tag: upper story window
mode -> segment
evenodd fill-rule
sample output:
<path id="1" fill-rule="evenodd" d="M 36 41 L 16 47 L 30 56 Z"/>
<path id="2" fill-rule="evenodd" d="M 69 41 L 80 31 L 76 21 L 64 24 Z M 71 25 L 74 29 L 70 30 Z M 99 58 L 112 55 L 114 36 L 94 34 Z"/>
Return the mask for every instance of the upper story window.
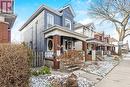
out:
<path id="1" fill-rule="evenodd" d="M 48 28 L 54 25 L 54 16 L 52 14 L 48 13 L 47 14 L 47 28 Z"/>
<path id="2" fill-rule="evenodd" d="M 0 3 L 0 11 L 4 13 L 12 13 L 13 11 L 13 2 L 14 4 L 13 0 L 1 0 Z"/>
<path id="3" fill-rule="evenodd" d="M 71 31 L 71 21 L 69 19 L 65 19 L 65 27 L 69 28 Z"/>

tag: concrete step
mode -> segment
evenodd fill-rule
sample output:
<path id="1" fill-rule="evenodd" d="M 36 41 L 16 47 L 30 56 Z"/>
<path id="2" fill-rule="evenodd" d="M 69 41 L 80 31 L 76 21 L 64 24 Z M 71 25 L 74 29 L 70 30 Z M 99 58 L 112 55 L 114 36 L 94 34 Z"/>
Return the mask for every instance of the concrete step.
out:
<path id="1" fill-rule="evenodd" d="M 73 68 L 68 68 L 67 71 L 74 71 L 80 69 L 79 67 L 71 67 Z"/>

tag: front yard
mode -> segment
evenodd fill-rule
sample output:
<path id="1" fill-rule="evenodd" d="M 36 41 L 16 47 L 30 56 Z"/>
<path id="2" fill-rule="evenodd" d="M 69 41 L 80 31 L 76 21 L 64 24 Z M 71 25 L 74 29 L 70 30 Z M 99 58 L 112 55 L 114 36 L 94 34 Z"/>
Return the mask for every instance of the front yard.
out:
<path id="1" fill-rule="evenodd" d="M 111 59 L 107 57 L 105 61 L 89 61 L 84 63 L 80 69 L 72 71 L 73 72 L 69 72 L 59 71 L 61 70 L 57 71 L 51 70 L 51 74 L 46 75 L 32 76 L 30 79 L 30 86 L 33 87 L 94 87 L 96 83 L 97 83 L 105 77 L 114 67 L 118 65 L 119 61 L 115 60 L 114 61 L 112 57 Z M 108 59 L 110 60 L 107 60 Z M 74 85 L 76 86 L 73 86 Z"/>

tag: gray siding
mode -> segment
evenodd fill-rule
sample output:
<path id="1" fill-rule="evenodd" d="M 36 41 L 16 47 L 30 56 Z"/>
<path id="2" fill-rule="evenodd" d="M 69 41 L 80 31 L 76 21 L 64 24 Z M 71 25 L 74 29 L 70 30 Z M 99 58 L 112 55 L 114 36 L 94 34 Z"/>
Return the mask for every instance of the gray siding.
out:
<path id="1" fill-rule="evenodd" d="M 62 22 L 61 19 L 62 21 L 61 16 L 57 15 L 56 14 L 51 12 L 47 10 L 45 10 L 45 15 L 44 13 L 45 17 L 45 20 L 44 18 L 45 21 L 44 20 L 45 23 L 45 30 L 47 27 L 47 13 L 49 13 L 53 15 L 54 17 L 54 23 L 55 25 L 59 25 L 62 26 Z"/>
<path id="2" fill-rule="evenodd" d="M 65 20 L 66 18 L 70 20 L 71 22 L 71 27 L 73 31 L 74 29 L 74 19 L 73 21 L 74 17 L 71 12 L 68 8 L 64 9 L 63 11 L 62 24 L 64 27 L 65 25 Z"/>
<path id="3" fill-rule="evenodd" d="M 36 47 L 37 46 L 38 51 L 46 51 L 47 49 L 47 41 L 44 37 L 44 33 L 42 31 L 45 29 L 47 29 L 47 13 L 49 13 L 53 15 L 54 17 L 54 24 L 61 26 L 63 26 L 64 28 L 65 24 L 65 18 L 69 19 L 71 22 L 71 27 L 73 31 L 74 27 L 74 23 L 73 25 L 74 21 L 74 17 L 71 12 L 68 8 L 67 8 L 63 10 L 63 14 L 64 15 L 60 16 L 47 10 L 45 10 L 39 14 L 36 18 L 35 17 L 33 21 L 32 21 L 22 30 L 24 38 L 24 42 L 28 43 L 30 45 L 31 40 L 32 42 L 34 50 Z M 37 45 L 36 42 L 36 36 L 37 38 Z M 37 20 L 38 22 L 36 25 Z"/>
<path id="4" fill-rule="evenodd" d="M 68 8 L 63 10 L 63 14 L 64 15 L 60 16 L 47 10 L 45 10 L 45 15 L 44 13 L 45 17 L 45 20 L 44 18 L 45 21 L 44 20 L 45 23 L 45 28 L 47 28 L 47 13 L 49 13 L 53 15 L 54 17 L 54 24 L 59 25 L 64 27 L 65 25 L 65 20 L 66 18 L 70 20 L 71 22 L 71 27 L 73 31 L 74 29 L 74 19 L 73 21 L 74 17 L 69 9 Z"/>

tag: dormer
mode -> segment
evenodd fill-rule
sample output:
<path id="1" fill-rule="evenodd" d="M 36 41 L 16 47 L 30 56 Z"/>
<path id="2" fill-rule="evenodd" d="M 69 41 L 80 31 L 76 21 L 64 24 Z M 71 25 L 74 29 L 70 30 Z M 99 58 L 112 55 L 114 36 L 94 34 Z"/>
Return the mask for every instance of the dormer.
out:
<path id="1" fill-rule="evenodd" d="M 62 26 L 66 27 L 71 30 L 75 29 L 74 28 L 74 20 L 73 20 L 75 16 L 75 14 L 73 8 L 72 9 L 71 5 L 68 5 L 64 7 L 59 10 L 59 12 L 63 14 L 62 17 Z"/>

